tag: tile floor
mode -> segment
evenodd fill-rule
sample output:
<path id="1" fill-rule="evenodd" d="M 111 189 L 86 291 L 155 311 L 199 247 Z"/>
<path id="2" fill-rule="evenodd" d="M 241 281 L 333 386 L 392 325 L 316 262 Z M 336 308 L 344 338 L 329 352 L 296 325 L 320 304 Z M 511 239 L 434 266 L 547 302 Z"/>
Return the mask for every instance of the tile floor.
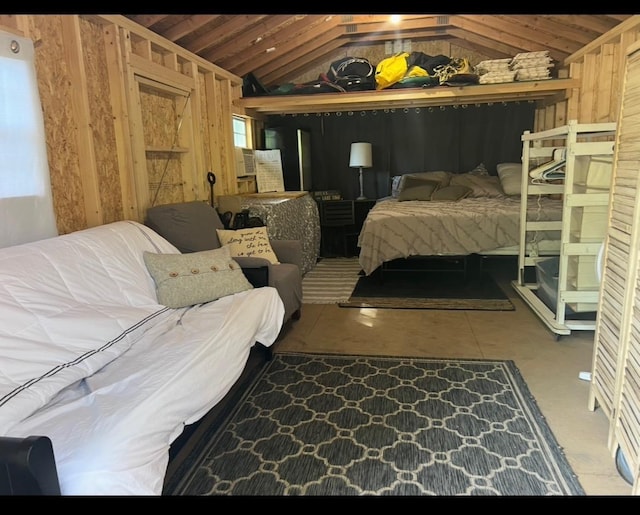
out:
<path id="1" fill-rule="evenodd" d="M 567 457 L 587 495 L 631 495 L 631 487 L 617 472 L 614 459 L 607 447 L 608 420 L 600 410 L 588 410 L 589 383 L 578 378 L 579 371 L 590 371 L 591 365 L 594 331 L 574 331 L 569 335 L 556 338 L 520 298 L 509 284 L 518 269 L 496 259 L 489 264 L 495 276 L 516 307 L 515 311 L 505 312 L 340 308 L 336 305 L 307 304 L 303 306 L 301 319 L 292 323 L 275 344 L 273 352 L 284 351 L 343 353 L 370 355 L 405 355 L 444 358 L 477 358 L 514 360 Z"/>

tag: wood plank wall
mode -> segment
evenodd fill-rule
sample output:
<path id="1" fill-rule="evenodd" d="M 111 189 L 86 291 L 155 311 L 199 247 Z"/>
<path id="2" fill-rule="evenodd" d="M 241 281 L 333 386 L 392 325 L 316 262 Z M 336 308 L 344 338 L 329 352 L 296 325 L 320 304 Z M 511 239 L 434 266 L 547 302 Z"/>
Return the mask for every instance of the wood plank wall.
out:
<path id="1" fill-rule="evenodd" d="M 163 201 L 209 200 L 208 170 L 216 174 L 215 195 L 229 195 L 255 186 L 237 181 L 235 174 L 232 125 L 233 99 L 241 95 L 241 78 L 213 65 L 121 16 L 73 15 L 0 15 L 0 29 L 34 40 L 39 89 L 44 117 L 51 179 L 58 230 L 62 234 L 122 219 L 143 220 L 145 210 L 156 196 Z M 580 123 L 616 121 L 619 108 L 624 50 L 639 38 L 640 16 L 634 16 L 567 59 L 564 65 L 569 76 L 581 78 L 581 87 L 558 100 L 539 107 L 536 116 L 536 131 L 564 124 L 575 117 Z M 428 46 L 417 48 L 431 55 L 440 53 L 457 57 L 467 56 L 465 50 L 445 42 L 431 42 Z M 188 131 L 181 127 L 176 150 L 171 148 L 180 125 L 188 124 Z M 180 100 L 189 97 L 188 111 L 184 114 Z M 317 70 L 308 73 L 307 81 L 317 77 Z M 376 55 L 383 49 L 362 49 Z M 471 61 L 482 60 L 484 56 L 474 55 Z M 154 82 L 163 86 L 154 91 Z M 162 190 L 153 189 L 162 182 Z"/>
<path id="2" fill-rule="evenodd" d="M 580 123 L 597 123 L 617 121 L 619 114 L 624 62 L 626 49 L 640 37 L 640 16 L 636 15 L 630 18 L 566 59 L 563 64 L 568 69 L 569 77 L 580 79 L 580 87 L 570 92 L 566 98 L 539 107 L 536 112 L 535 130 L 544 130 L 563 125 L 573 118 Z"/>

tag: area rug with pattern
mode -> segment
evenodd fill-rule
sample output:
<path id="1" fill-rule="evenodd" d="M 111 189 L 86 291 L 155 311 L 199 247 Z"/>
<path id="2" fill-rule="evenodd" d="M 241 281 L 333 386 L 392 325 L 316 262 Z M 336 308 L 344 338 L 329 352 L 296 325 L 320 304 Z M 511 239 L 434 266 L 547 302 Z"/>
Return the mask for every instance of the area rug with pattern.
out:
<path id="1" fill-rule="evenodd" d="M 415 309 L 472 310 L 511 311 L 516 309 L 508 297 L 488 272 L 465 274 L 458 272 L 435 271 L 385 272 L 382 276 L 376 274 L 360 277 L 347 301 L 338 303 L 339 307 Z"/>
<path id="2" fill-rule="evenodd" d="M 165 495 L 286 496 L 407 496 L 549 496 L 586 495 L 513 361 L 379 357 L 286 353 L 275 353 L 226 420 L 202 439 L 203 444 L 192 451 L 186 472 L 164 490 Z"/>

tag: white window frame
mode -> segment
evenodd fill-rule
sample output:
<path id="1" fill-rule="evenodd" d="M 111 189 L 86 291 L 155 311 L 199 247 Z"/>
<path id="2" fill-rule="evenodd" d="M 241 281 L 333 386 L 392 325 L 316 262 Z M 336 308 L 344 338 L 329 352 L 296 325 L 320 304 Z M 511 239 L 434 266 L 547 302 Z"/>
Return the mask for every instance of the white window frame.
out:
<path id="1" fill-rule="evenodd" d="M 233 124 L 234 146 L 245 148 L 253 148 L 253 136 L 251 119 L 247 117 L 239 115 L 233 115 Z"/>

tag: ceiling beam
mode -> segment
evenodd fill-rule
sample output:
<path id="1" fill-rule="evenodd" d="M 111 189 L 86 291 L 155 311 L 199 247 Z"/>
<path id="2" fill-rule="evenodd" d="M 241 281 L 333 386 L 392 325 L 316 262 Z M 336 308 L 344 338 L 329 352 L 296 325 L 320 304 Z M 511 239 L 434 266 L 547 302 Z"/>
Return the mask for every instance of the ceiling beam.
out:
<path id="1" fill-rule="evenodd" d="M 501 34 L 495 34 L 495 39 L 501 39 L 503 34 L 512 37 L 515 35 L 523 40 L 523 44 L 527 47 L 533 48 L 534 51 L 547 50 L 551 53 L 555 50 L 564 55 L 574 52 L 583 45 L 566 39 L 558 34 L 548 35 L 537 30 L 529 28 L 525 25 L 526 18 L 523 16 L 516 16 L 512 17 L 512 22 L 506 21 L 499 16 L 489 15 L 476 15 L 472 17 L 463 15 L 455 18 L 473 19 L 476 23 L 481 24 L 493 31 L 497 31 Z"/>
<path id="2" fill-rule="evenodd" d="M 169 18 L 173 15 L 143 14 L 145 15 L 129 15 L 128 18 L 141 25 L 145 27 L 150 29 L 154 25 L 159 22 L 167 18 Z"/>
<path id="3" fill-rule="evenodd" d="M 397 25 L 389 22 L 375 23 L 363 23 L 341 24 L 345 29 L 345 34 L 363 36 L 366 34 L 376 35 L 377 34 L 384 35 L 387 39 L 392 38 L 403 38 L 403 34 L 408 31 L 415 30 L 423 30 L 429 28 L 433 28 L 446 27 L 449 23 L 449 16 L 430 17 L 419 19 L 407 20 Z"/>
<path id="4" fill-rule="evenodd" d="M 312 47 L 305 45 L 300 45 L 285 54 L 287 58 L 286 60 L 277 60 L 256 69 L 255 73 L 266 85 L 279 83 L 288 78 L 294 78 L 302 74 L 308 69 L 315 66 L 316 62 L 323 56 L 344 45 L 338 35 L 344 31 L 343 27 L 336 26 L 329 30 L 322 33 L 316 36 L 316 44 Z"/>
<path id="5" fill-rule="evenodd" d="M 320 24 L 327 30 L 336 25 L 335 21 L 325 22 L 326 16 L 308 15 L 303 18 L 292 23 L 283 29 L 252 46 L 251 51 L 220 60 L 218 64 L 224 69 L 233 69 L 235 74 L 241 76 L 268 63 L 274 59 L 286 57 L 286 53 L 298 45 L 313 42 L 307 36 L 312 30 L 315 35 L 314 27 Z"/>
<path id="6" fill-rule="evenodd" d="M 256 24 L 246 30 L 242 33 L 224 43 L 216 45 L 209 50 L 202 53 L 202 57 L 215 62 L 247 51 L 247 48 L 258 42 L 258 38 L 262 39 L 268 33 L 287 23 L 292 18 L 288 15 L 274 15 L 261 20 Z"/>
<path id="7" fill-rule="evenodd" d="M 435 14 L 431 15 L 427 14 L 406 14 L 400 15 L 400 19 L 398 23 L 392 23 L 390 19 L 391 14 L 357 14 L 355 15 L 338 15 L 340 25 L 346 25 L 357 24 L 359 25 L 371 23 L 382 24 L 391 24 L 399 28 L 403 28 L 403 24 L 409 20 L 415 20 L 420 19 L 424 20 L 430 18 L 435 18 L 439 16 Z"/>
<path id="8" fill-rule="evenodd" d="M 305 56 L 304 60 L 307 64 L 292 68 L 280 68 L 278 72 L 272 74 L 272 84 L 281 84 L 290 82 L 301 75 L 307 72 L 310 68 L 315 67 L 317 62 L 330 60 L 332 55 L 341 47 L 339 40 L 335 40 L 325 45 L 306 55 Z"/>
<path id="9" fill-rule="evenodd" d="M 453 38 L 449 40 L 451 44 L 463 49 L 474 52 L 479 53 L 485 56 L 490 59 L 497 59 L 502 58 L 502 54 L 496 52 L 491 49 L 487 49 L 486 47 L 482 47 L 461 39 L 457 38 Z M 469 63 L 473 66 L 478 63 Z"/>
<path id="10" fill-rule="evenodd" d="M 615 26 L 617 22 L 605 16 L 595 15 L 584 15 L 576 14 L 574 15 L 541 15 L 541 17 L 550 20 L 556 21 L 565 25 L 577 27 L 582 27 L 587 30 L 595 32 L 598 34 L 603 34 Z"/>
<path id="11" fill-rule="evenodd" d="M 185 42 L 185 47 L 189 50 L 203 57 L 207 50 L 216 45 L 231 39 L 240 33 L 246 30 L 248 25 L 250 26 L 258 22 L 266 16 L 264 15 L 257 16 L 255 15 L 235 15 L 226 17 L 229 19 L 202 34 L 194 40 Z"/>
<path id="12" fill-rule="evenodd" d="M 571 48 L 582 47 L 600 34 L 582 27 L 580 28 L 556 21 L 553 17 L 545 18 L 540 16 L 530 15 L 525 16 L 519 15 L 499 15 L 497 17 L 509 23 L 513 23 L 518 24 L 526 29 L 544 33 L 548 36 L 560 37 L 570 43 Z"/>
<path id="13" fill-rule="evenodd" d="M 164 37 L 174 42 L 186 36 L 213 21 L 221 15 L 193 15 L 162 32 Z"/>
<path id="14" fill-rule="evenodd" d="M 499 41 L 512 47 L 519 50 L 516 53 L 548 50 L 551 58 L 561 62 L 568 55 L 566 51 L 559 51 L 556 49 L 545 47 L 546 42 L 540 41 L 538 33 L 538 39 L 532 40 L 521 36 L 520 28 L 515 31 L 513 26 L 508 27 L 505 22 L 492 20 L 490 16 L 454 16 L 452 19 L 454 25 L 459 28 L 484 37 L 490 40 Z"/>
<path id="15" fill-rule="evenodd" d="M 364 35 L 360 34 L 355 35 L 350 33 L 343 36 L 343 38 L 348 40 L 345 44 L 353 46 L 364 45 L 373 43 L 377 43 L 381 41 L 391 41 L 395 39 L 403 39 L 420 40 L 437 39 L 447 35 L 447 28 L 437 27 L 421 30 L 414 30 L 405 32 L 401 34 L 395 34 L 392 36 L 387 33 L 373 33 Z"/>
<path id="16" fill-rule="evenodd" d="M 461 40 L 465 40 L 484 48 L 493 50 L 486 55 L 494 55 L 494 58 L 508 58 L 513 56 L 522 51 L 522 47 L 515 47 L 503 42 L 499 42 L 493 39 L 457 28 L 448 29 L 449 34 Z"/>

